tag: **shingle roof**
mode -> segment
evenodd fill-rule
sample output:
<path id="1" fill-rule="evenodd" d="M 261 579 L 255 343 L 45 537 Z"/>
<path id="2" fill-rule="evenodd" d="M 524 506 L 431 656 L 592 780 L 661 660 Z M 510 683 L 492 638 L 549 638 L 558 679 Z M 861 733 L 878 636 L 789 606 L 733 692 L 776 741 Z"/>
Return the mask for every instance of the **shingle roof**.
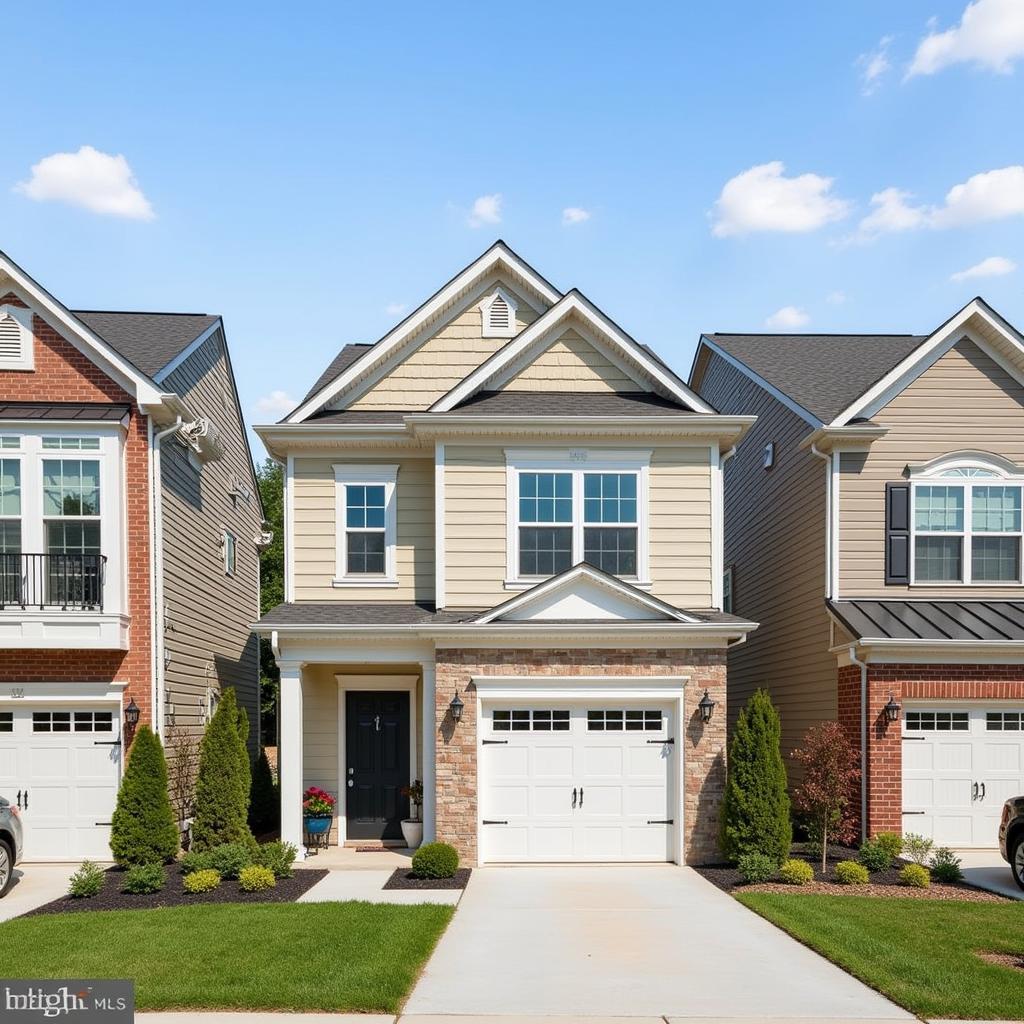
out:
<path id="1" fill-rule="evenodd" d="M 573 416 L 661 416 L 670 415 L 693 416 L 692 410 L 660 396 L 644 392 L 611 393 L 591 392 L 535 392 L 506 390 L 498 392 L 490 391 L 478 392 L 452 410 L 452 414 L 498 415 Z"/>
<path id="2" fill-rule="evenodd" d="M 926 335 L 830 335 L 794 334 L 790 335 L 722 334 L 715 333 L 704 336 L 824 423 L 830 422 L 881 378 L 926 340 Z"/>
<path id="3" fill-rule="evenodd" d="M 83 421 L 119 421 L 130 413 L 130 406 L 119 403 L 80 403 L 2 402 L 0 406 L 0 420 Z"/>
<path id="4" fill-rule="evenodd" d="M 328 424 L 401 424 L 406 416 L 410 414 L 408 410 L 359 410 L 345 409 L 336 411 L 326 410 L 314 414 L 308 418 L 307 423 Z"/>
<path id="5" fill-rule="evenodd" d="M 828 602 L 831 610 L 857 639 L 879 639 L 941 641 L 1024 641 L 1024 601 L 999 601 L 966 599 L 928 601 L 860 600 Z"/>
<path id="6" fill-rule="evenodd" d="M 344 346 L 327 367 L 307 393 L 300 404 L 303 404 L 340 375 L 346 369 L 373 347 L 373 343 L 351 343 Z"/>
<path id="7" fill-rule="evenodd" d="M 219 320 L 219 316 L 204 314 L 97 311 L 72 311 L 84 324 L 145 374 L 153 377 L 199 336 Z"/>

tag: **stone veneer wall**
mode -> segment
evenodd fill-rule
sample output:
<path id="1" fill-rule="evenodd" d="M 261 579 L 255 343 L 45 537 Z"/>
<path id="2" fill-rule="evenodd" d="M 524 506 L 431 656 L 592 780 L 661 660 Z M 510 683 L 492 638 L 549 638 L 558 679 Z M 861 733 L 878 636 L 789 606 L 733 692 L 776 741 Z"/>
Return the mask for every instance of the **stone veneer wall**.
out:
<path id="1" fill-rule="evenodd" d="M 438 649 L 436 653 L 436 819 L 437 839 L 454 844 L 466 865 L 477 863 L 477 729 L 475 676 L 688 676 L 684 698 L 686 725 L 677 735 L 677 749 L 685 759 L 684 828 L 683 846 L 686 863 L 712 862 L 718 855 L 719 806 L 724 792 L 726 763 L 726 668 L 724 651 L 701 649 L 684 650 L 664 649 L 638 650 L 581 649 L 536 650 Z M 711 722 L 702 726 L 697 705 L 705 689 L 717 704 Z M 447 708 L 457 689 L 466 704 L 460 723 L 453 723 Z"/>

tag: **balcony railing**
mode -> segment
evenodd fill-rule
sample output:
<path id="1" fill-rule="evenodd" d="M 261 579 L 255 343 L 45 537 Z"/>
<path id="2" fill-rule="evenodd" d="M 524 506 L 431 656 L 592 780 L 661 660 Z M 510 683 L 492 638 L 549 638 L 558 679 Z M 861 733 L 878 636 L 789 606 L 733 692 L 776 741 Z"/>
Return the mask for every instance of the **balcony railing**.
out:
<path id="1" fill-rule="evenodd" d="M 48 610 L 83 610 L 102 611 L 106 556 L 95 554 L 62 553 L 56 554 L 0 553 L 0 612 L 12 608 Z"/>

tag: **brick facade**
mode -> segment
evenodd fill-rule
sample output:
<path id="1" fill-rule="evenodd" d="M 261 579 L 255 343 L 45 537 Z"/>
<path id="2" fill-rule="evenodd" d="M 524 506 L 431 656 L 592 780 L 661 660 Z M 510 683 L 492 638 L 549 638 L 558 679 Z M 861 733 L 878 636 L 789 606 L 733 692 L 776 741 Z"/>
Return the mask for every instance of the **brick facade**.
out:
<path id="1" fill-rule="evenodd" d="M 873 835 L 880 831 L 902 831 L 902 744 L 900 723 L 887 723 L 883 709 L 891 694 L 900 705 L 906 700 L 1024 700 L 1024 664 L 952 664 L 940 665 L 908 664 L 881 664 L 868 666 L 867 794 L 867 835 Z M 839 719 L 856 748 L 860 749 L 861 668 L 851 665 L 838 668 L 838 697 Z"/>
<path id="2" fill-rule="evenodd" d="M 151 692 L 150 537 L 148 502 L 149 481 L 147 423 L 127 393 L 37 315 L 33 320 L 34 346 L 34 371 L 0 371 L 0 398 L 12 401 L 60 402 L 114 402 L 132 405 L 125 446 L 125 488 L 127 513 L 126 608 L 131 617 L 129 651 L 81 650 L 0 650 L 0 683 L 51 682 L 127 682 L 125 703 L 133 699 L 141 710 L 140 722 L 152 722 Z M 14 295 L 0 296 L 0 304 L 26 305 Z"/>
<path id="3" fill-rule="evenodd" d="M 685 791 L 683 800 L 684 854 L 687 863 L 713 862 L 718 856 L 719 808 L 724 791 L 726 758 L 726 653 L 715 650 L 624 650 L 586 649 L 540 650 L 437 649 L 436 656 L 436 817 L 437 839 L 454 844 L 467 865 L 477 863 L 477 743 L 476 690 L 471 680 L 475 676 L 687 676 L 684 703 L 687 719 L 675 742 L 684 760 Z M 702 725 L 697 707 L 705 688 L 717 705 L 710 723 Z M 461 722 L 453 723 L 448 706 L 457 689 L 466 705 Z"/>

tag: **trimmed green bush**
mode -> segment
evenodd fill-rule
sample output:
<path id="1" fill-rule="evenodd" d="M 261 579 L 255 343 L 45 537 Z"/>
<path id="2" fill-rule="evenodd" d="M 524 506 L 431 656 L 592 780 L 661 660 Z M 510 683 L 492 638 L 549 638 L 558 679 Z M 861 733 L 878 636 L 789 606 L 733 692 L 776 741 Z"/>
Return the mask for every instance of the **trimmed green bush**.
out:
<path id="1" fill-rule="evenodd" d="M 862 885 L 869 883 L 869 873 L 867 868 L 861 864 L 851 860 L 847 860 L 835 865 L 835 879 L 839 884 L 848 885 Z"/>
<path id="2" fill-rule="evenodd" d="M 69 880 L 68 895 L 74 898 L 88 898 L 95 897 L 104 888 L 105 873 L 101 867 L 94 862 L 87 860 L 82 862 L 78 869 L 73 873 Z"/>
<path id="3" fill-rule="evenodd" d="M 247 719 L 243 710 L 238 707 L 234 689 L 228 688 L 223 691 L 220 701 L 202 740 L 195 793 L 196 811 L 192 826 L 192 849 L 200 853 L 225 843 L 254 843 L 248 824 L 250 777 L 249 759 L 243 734 L 248 732 Z"/>
<path id="4" fill-rule="evenodd" d="M 777 872 L 779 865 L 772 857 L 760 852 L 754 852 L 741 855 L 738 860 L 737 867 L 743 881 L 747 884 L 754 884 L 766 882 L 772 878 Z"/>
<path id="5" fill-rule="evenodd" d="M 903 837 L 901 833 L 888 831 L 890 832 L 879 832 L 873 837 L 873 841 L 877 844 L 889 854 L 891 861 L 895 860 L 901 856 L 903 851 Z"/>
<path id="6" fill-rule="evenodd" d="M 252 864 L 254 860 L 252 849 L 245 843 L 224 843 L 208 851 L 209 861 L 209 866 L 218 872 L 222 878 L 229 879 L 238 878 L 241 871 Z"/>
<path id="7" fill-rule="evenodd" d="M 205 893 L 216 889 L 221 883 L 221 878 L 218 872 L 212 869 L 204 869 L 190 873 L 184 878 L 183 885 L 184 891 L 191 894 Z"/>
<path id="8" fill-rule="evenodd" d="M 781 881 L 787 884 L 800 886 L 810 883 L 814 878 L 813 868 L 807 861 L 799 859 L 789 859 L 783 863 L 779 870 L 779 876 Z"/>
<path id="9" fill-rule="evenodd" d="M 916 864 L 922 866 L 926 865 L 930 857 L 934 844 L 933 840 L 918 834 L 908 833 L 903 836 L 903 851 L 907 858 Z"/>
<path id="10" fill-rule="evenodd" d="M 297 854 L 296 846 L 285 842 L 275 841 L 260 845 L 256 853 L 255 863 L 270 869 L 276 878 L 288 878 L 293 876 L 292 866 Z"/>
<path id="11" fill-rule="evenodd" d="M 867 841 L 862 845 L 858 854 L 858 860 L 870 872 L 874 873 L 888 870 L 892 866 L 893 858 L 885 847 L 876 838 Z"/>
<path id="12" fill-rule="evenodd" d="M 907 865 L 900 871 L 899 876 L 901 884 L 911 887 L 918 888 L 929 888 L 931 879 L 928 869 L 921 864 L 913 863 Z"/>
<path id="13" fill-rule="evenodd" d="M 246 892 L 258 892 L 273 888 L 276 884 L 276 879 L 272 869 L 260 865 L 254 864 L 242 869 L 239 874 L 239 888 Z"/>
<path id="14" fill-rule="evenodd" d="M 785 766 L 780 750 L 780 720 L 767 691 L 758 689 L 740 712 L 729 749 L 727 781 L 721 815 L 721 845 L 726 856 L 737 863 L 743 855 L 757 853 L 768 855 L 776 867 L 788 856 L 792 840 L 792 828 Z"/>
<path id="15" fill-rule="evenodd" d="M 265 751 L 262 747 L 252 770 L 252 780 L 250 792 L 249 825 L 254 834 L 261 834 L 276 830 L 279 825 L 280 807 L 279 792 Z"/>
<path id="16" fill-rule="evenodd" d="M 211 854 L 207 851 L 202 852 L 190 851 L 183 855 L 178 862 L 183 875 L 187 875 L 197 871 L 211 869 L 213 865 Z"/>
<path id="17" fill-rule="evenodd" d="M 150 864 L 148 865 L 138 865 L 131 868 L 124 875 L 121 888 L 122 892 L 132 894 L 148 894 L 157 892 L 164 888 L 166 881 L 166 873 L 163 864 Z"/>
<path id="18" fill-rule="evenodd" d="M 450 878 L 454 876 L 459 866 L 459 857 L 455 848 L 444 842 L 431 842 L 420 847 L 412 857 L 412 873 L 414 877 L 436 879 Z"/>
<path id="19" fill-rule="evenodd" d="M 127 867 L 172 861 L 179 850 L 179 832 L 169 798 L 167 767 L 161 742 L 147 725 L 141 725 L 131 745 L 126 768 L 119 790 L 112 821 L 110 845 L 113 857 L 119 866 Z"/>
<path id="20" fill-rule="evenodd" d="M 947 883 L 956 882 L 962 880 L 961 860 L 948 848 L 943 847 L 935 850 L 930 861 L 931 874 L 935 880 Z"/>

